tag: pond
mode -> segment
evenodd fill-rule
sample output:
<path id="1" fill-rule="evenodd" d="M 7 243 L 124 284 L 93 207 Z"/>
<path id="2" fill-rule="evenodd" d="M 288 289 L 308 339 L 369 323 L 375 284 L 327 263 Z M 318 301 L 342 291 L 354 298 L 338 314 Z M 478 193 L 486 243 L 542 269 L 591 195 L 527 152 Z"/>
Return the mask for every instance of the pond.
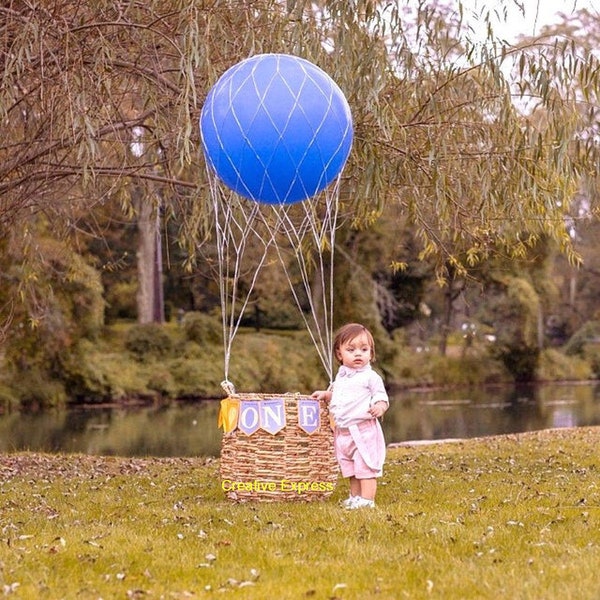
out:
<path id="1" fill-rule="evenodd" d="M 16 412 L 0 414 L 0 453 L 25 450 L 49 452 L 72 452 L 99 455 L 136 456 L 219 456 L 222 432 L 217 428 L 218 401 L 201 401 L 194 403 L 177 403 L 164 407 L 118 407 L 112 406 L 27 413 Z M 383 423 L 387 443 L 454 438 L 467 438 L 561 427 L 600 425 L 600 384 L 554 384 L 522 387 L 501 387 L 493 389 L 404 391 L 392 393 L 390 409 L 386 414 Z"/>

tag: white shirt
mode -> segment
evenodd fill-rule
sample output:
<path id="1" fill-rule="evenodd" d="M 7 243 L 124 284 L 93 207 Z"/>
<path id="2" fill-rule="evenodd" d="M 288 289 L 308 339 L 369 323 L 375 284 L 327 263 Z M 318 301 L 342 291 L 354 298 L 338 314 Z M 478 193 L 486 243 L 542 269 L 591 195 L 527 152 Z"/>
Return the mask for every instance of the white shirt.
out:
<path id="1" fill-rule="evenodd" d="M 336 426 L 346 428 L 362 421 L 375 418 L 368 411 L 371 406 L 377 402 L 383 401 L 389 404 L 389 399 L 381 377 L 368 364 L 365 368 L 357 369 L 341 366 L 333 383 L 332 394 L 330 405 L 330 410 L 335 422 Z"/>

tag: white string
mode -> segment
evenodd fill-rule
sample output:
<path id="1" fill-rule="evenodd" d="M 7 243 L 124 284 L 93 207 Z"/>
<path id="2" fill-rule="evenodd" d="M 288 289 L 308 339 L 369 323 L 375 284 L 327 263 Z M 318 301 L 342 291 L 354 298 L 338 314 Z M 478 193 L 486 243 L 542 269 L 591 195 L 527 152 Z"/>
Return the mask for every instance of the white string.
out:
<path id="1" fill-rule="evenodd" d="M 325 197 L 325 202 L 322 207 L 322 217 L 318 215 L 319 204 L 313 199 L 300 203 L 302 215 L 294 221 L 295 206 L 283 205 L 273 207 L 277 217 L 276 225 L 272 230 L 274 240 L 279 231 L 286 237 L 294 255 L 310 310 L 310 316 L 306 315 L 302 308 L 302 301 L 296 289 L 287 256 L 278 242 L 273 243 L 281 265 L 299 312 L 327 375 L 332 382 L 333 376 L 333 321 L 334 299 L 334 260 L 335 238 L 339 208 L 338 198 L 340 176 L 332 187 L 321 195 Z M 310 280 L 311 270 L 310 257 L 316 257 L 317 263 L 313 270 L 318 277 L 320 294 L 316 297 Z M 306 246 L 307 240 L 314 251 L 309 254 L 311 248 Z M 328 250 L 330 260 L 325 259 Z"/>
<path id="2" fill-rule="evenodd" d="M 268 249 L 273 240 L 272 236 L 263 237 L 256 227 L 260 210 L 258 203 L 242 201 L 237 195 L 221 186 L 214 172 L 209 172 L 209 178 L 215 222 L 219 289 L 220 296 L 224 358 L 224 372 L 225 382 L 229 382 L 229 371 L 232 346 L 259 275 L 267 256 Z M 253 272 L 248 289 L 243 296 L 240 292 L 239 283 L 242 277 L 245 263 L 247 245 L 250 240 L 258 240 L 262 246 L 262 252 L 257 261 L 247 268 Z"/>
<path id="3" fill-rule="evenodd" d="M 225 382 L 229 381 L 232 346 L 261 271 L 267 258 L 269 248 L 274 248 L 300 315 L 330 382 L 333 377 L 334 250 L 339 207 L 339 176 L 330 189 L 320 195 L 324 201 L 313 199 L 291 205 L 264 205 L 240 197 L 220 184 L 215 174 L 209 176 L 215 223 L 217 254 L 217 270 L 221 308 Z M 308 303 L 309 315 L 303 309 L 303 305 L 292 270 L 293 265 L 297 267 L 301 286 Z M 251 247 L 259 252 L 257 260 L 249 265 L 246 253 L 251 242 L 260 242 Z M 253 271 L 245 293 L 240 290 L 239 281 Z M 314 290 L 311 275 L 318 277 L 318 290 Z"/>

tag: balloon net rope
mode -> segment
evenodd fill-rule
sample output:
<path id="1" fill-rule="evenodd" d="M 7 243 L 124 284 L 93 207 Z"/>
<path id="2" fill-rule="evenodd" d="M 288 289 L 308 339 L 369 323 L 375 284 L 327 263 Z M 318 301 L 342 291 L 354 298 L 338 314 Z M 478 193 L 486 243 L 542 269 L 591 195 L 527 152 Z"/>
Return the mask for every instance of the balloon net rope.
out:
<path id="1" fill-rule="evenodd" d="M 229 371 L 232 345 L 249 302 L 261 269 L 267 257 L 269 247 L 272 242 L 272 237 L 256 229 L 260 222 L 258 218 L 260 207 L 257 203 L 249 204 L 242 200 L 234 193 L 223 189 L 214 177 L 210 177 L 216 235 L 217 271 L 220 297 L 222 324 L 222 335 L 224 347 L 224 368 L 225 382 L 229 381 Z M 253 255 L 250 265 L 247 252 L 249 243 L 252 244 Z M 249 283 L 245 289 L 240 289 L 240 281 L 249 277 Z"/>
<path id="2" fill-rule="evenodd" d="M 225 382 L 229 382 L 232 345 L 257 283 L 259 274 L 271 252 L 275 252 L 298 310 L 327 375 L 331 382 L 333 374 L 333 263 L 338 211 L 339 178 L 324 192 L 317 197 L 293 204 L 267 205 L 242 198 L 222 185 L 213 172 L 210 176 L 216 234 L 217 256 L 224 350 L 224 368 Z"/>
<path id="3" fill-rule="evenodd" d="M 339 209 L 338 199 L 339 176 L 333 185 L 319 196 L 323 200 L 309 199 L 295 206 L 281 205 L 271 207 L 276 215 L 276 231 L 288 244 L 274 243 L 282 269 L 285 275 L 297 307 L 329 380 L 333 381 L 333 360 L 334 258 L 335 238 Z M 293 255 L 300 280 L 297 285 L 293 273 L 294 261 L 289 259 L 290 250 Z M 303 292 L 309 310 L 305 312 L 299 290 Z"/>

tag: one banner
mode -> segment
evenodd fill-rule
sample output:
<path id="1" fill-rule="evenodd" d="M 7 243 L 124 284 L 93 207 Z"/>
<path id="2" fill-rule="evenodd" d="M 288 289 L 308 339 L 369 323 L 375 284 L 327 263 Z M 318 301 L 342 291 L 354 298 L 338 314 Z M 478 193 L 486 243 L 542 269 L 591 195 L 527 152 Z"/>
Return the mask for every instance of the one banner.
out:
<path id="1" fill-rule="evenodd" d="M 263 400 L 243 400 L 229 397 L 221 400 L 218 418 L 218 426 L 223 428 L 224 433 L 229 433 L 238 428 L 245 434 L 250 436 L 260 429 L 275 435 L 286 426 L 285 398 L 278 398 Z M 297 408 L 298 425 L 306 433 L 310 435 L 319 429 L 321 424 L 320 415 L 320 404 L 318 400 L 299 398 Z"/>
<path id="2" fill-rule="evenodd" d="M 320 426 L 320 406 L 318 400 L 308 399 L 298 399 L 298 426 L 307 433 L 311 434 L 318 430 Z"/>

